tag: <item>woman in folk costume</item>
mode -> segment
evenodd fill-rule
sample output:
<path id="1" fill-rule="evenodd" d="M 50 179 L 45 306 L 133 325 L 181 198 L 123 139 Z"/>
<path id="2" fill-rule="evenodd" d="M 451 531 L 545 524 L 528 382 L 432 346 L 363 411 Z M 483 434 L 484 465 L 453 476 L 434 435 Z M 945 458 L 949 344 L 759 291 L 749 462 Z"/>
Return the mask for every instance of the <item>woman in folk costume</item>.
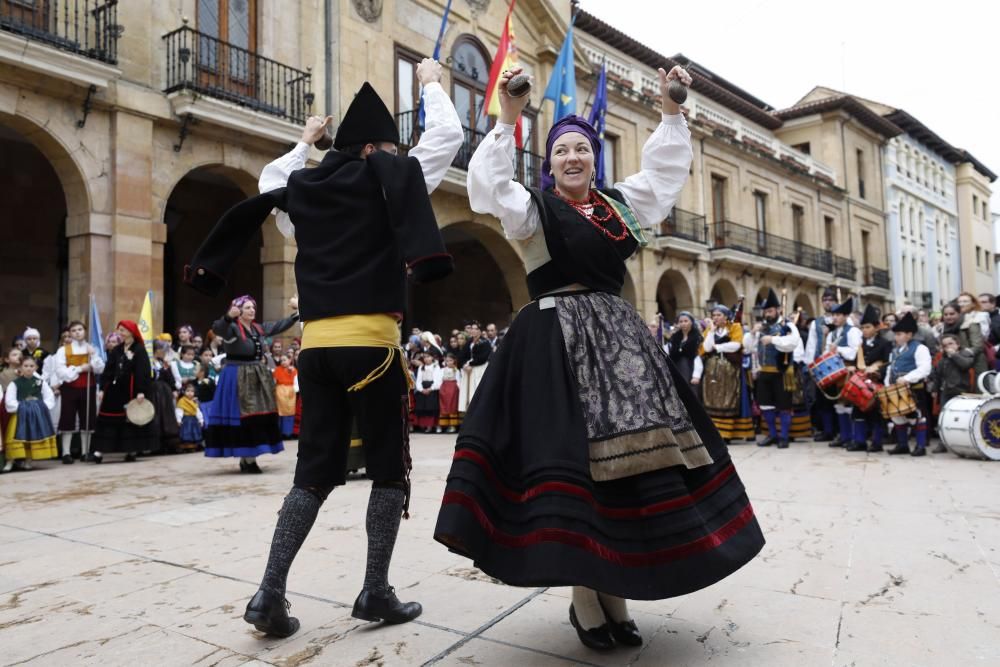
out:
<path id="1" fill-rule="evenodd" d="M 849 297 L 846 301 L 833 308 L 831 312 L 831 329 L 825 339 L 824 351 L 829 352 L 834 352 L 842 359 L 845 366 L 854 368 L 862 339 L 861 330 L 850 322 L 850 318 L 853 308 L 853 298 Z M 836 439 L 829 443 L 828 447 L 845 447 L 853 441 L 853 405 L 838 397 L 834 402 L 834 411 L 837 417 L 839 434 Z M 828 396 L 828 392 L 823 392 L 823 396 Z"/>
<path id="2" fill-rule="evenodd" d="M 159 430 L 155 419 L 139 427 L 128 420 L 125 406 L 133 400 L 140 404 L 147 402 L 152 395 L 152 373 L 151 366 L 138 325 L 132 320 L 122 320 L 116 327 L 121 342 L 109 352 L 107 362 L 100 380 L 101 401 L 98 413 L 97 426 L 93 439 L 91 458 L 97 463 L 102 463 L 104 454 L 118 452 L 126 453 L 125 461 L 135 461 L 137 452 L 159 450 Z"/>
<path id="3" fill-rule="evenodd" d="M 887 368 L 893 345 L 880 335 L 881 321 L 880 312 L 874 305 L 868 304 L 863 313 L 860 325 L 862 340 L 859 352 L 862 356 L 866 378 L 869 383 L 882 384 Z M 853 406 L 853 442 L 845 448 L 848 451 L 882 452 L 885 424 L 877 401 L 867 412 L 857 406 Z M 870 436 L 871 444 L 867 444 Z"/>
<path id="4" fill-rule="evenodd" d="M 471 337 L 467 344 L 468 361 L 463 365 L 463 372 L 460 383 L 459 407 L 462 413 L 467 411 L 488 367 L 489 362 L 493 349 L 488 340 L 482 334 L 480 323 L 474 320 L 469 326 Z"/>
<path id="5" fill-rule="evenodd" d="M 444 358 L 441 373 L 441 383 L 439 391 L 439 419 L 436 432 L 456 433 L 461 424 L 461 417 L 459 411 L 459 386 L 460 370 L 458 369 L 456 356 L 449 352 Z"/>
<path id="6" fill-rule="evenodd" d="M 31 470 L 31 460 L 44 460 L 58 457 L 56 439 L 49 412 L 55 405 L 55 397 L 49 384 L 36 375 L 37 363 L 33 356 L 26 356 L 21 363 L 18 376 L 7 388 L 4 398 L 5 409 L 12 415 L 5 436 L 5 457 L 4 472 L 10 471 L 16 464 L 25 470 Z"/>
<path id="7" fill-rule="evenodd" d="M 292 315 L 279 321 L 256 323 L 257 303 L 250 295 L 244 295 L 233 300 L 230 308 L 222 318 L 213 323 L 212 330 L 223 340 L 226 357 L 210 410 L 206 417 L 205 456 L 210 458 L 239 457 L 241 473 L 258 474 L 262 472 L 255 459 L 262 454 L 276 454 L 284 450 L 276 403 L 274 378 L 262 362 L 265 349 L 265 338 L 283 333 L 299 321 L 297 299 L 291 298 L 288 305 L 294 311 Z"/>
<path id="8" fill-rule="evenodd" d="M 929 348 L 913 339 L 919 328 L 912 312 L 907 312 L 900 316 L 893 329 L 895 344 L 890 357 L 888 370 L 886 376 L 886 386 L 895 385 L 905 386 L 911 394 L 917 407 L 914 411 L 906 415 L 892 418 L 894 433 L 897 445 L 888 453 L 894 455 L 910 453 L 913 457 L 926 455 L 927 433 L 927 419 L 920 407 L 926 404 L 926 381 L 932 373 L 932 359 Z M 915 440 L 915 448 L 911 451 L 908 444 L 908 430 L 913 429 Z"/>
<path id="9" fill-rule="evenodd" d="M 703 373 L 703 362 L 699 353 L 702 341 L 702 334 L 692 313 L 682 310 L 677 316 L 677 328 L 670 337 L 667 346 L 668 354 L 682 377 L 695 388 L 695 393 L 700 395 L 700 391 L 696 388 L 700 384 Z"/>
<path id="10" fill-rule="evenodd" d="M 79 432 L 81 439 L 81 459 L 87 460 L 91 436 L 96 425 L 97 409 L 96 377 L 104 371 L 105 363 L 99 351 L 86 341 L 87 330 L 82 322 L 74 321 L 69 324 L 70 342 L 62 346 L 50 357 L 54 359 L 56 381 L 60 384 L 61 410 L 58 426 L 63 464 L 72 464 L 74 460 L 70 451 L 73 432 Z"/>
<path id="11" fill-rule="evenodd" d="M 330 150 L 317 167 L 302 168 L 310 145 L 322 137 L 327 119 L 310 117 L 301 141 L 292 152 L 265 167 L 260 184 L 263 194 L 236 205 L 220 220 L 185 271 L 188 282 L 200 290 L 217 294 L 243 247 L 231 238 L 250 239 L 277 206 L 279 228 L 295 236 L 297 249 L 295 272 L 304 326 L 298 368 L 303 410 L 294 482 L 282 505 L 261 586 L 247 606 L 243 619 L 267 634 L 285 637 L 298 631 L 299 621 L 289 616 L 285 598 L 288 572 L 330 492 L 345 483 L 354 423 L 364 441 L 366 475 L 372 480 L 365 523 L 368 545 L 364 583 L 351 612 L 356 619 L 401 623 L 413 620 L 423 611 L 419 602 L 401 602 L 388 582 L 389 568 L 402 516 L 407 515 L 411 465 L 406 417 L 408 370 L 400 343 L 399 324 L 406 309 L 409 278 L 418 285 L 450 275 L 454 264 L 443 243 L 429 194 L 442 182 L 464 139 L 459 116 L 440 83 L 444 71 L 438 62 L 425 58 L 416 69 L 423 89 L 427 128 L 405 157 L 398 156 L 399 132 L 394 117 L 371 85 L 365 82 L 344 115 Z"/>
<path id="12" fill-rule="evenodd" d="M 597 133 L 585 119 L 571 115 L 559 121 L 547 134 L 543 189 L 526 188 L 514 180 L 514 126 L 527 100 L 507 95 L 508 71 L 500 79 L 501 119 L 480 144 L 468 167 L 468 187 L 472 210 L 498 216 L 507 236 L 520 244 L 533 300 L 519 312 L 490 366 L 461 428 L 434 538 L 510 586 L 573 586 L 569 617 L 582 643 L 597 650 L 643 641 L 627 610 L 626 599 L 660 599 L 692 592 L 722 579 L 749 561 L 763 546 L 763 537 L 721 437 L 634 307 L 619 296 L 627 270 L 625 262 L 645 241 L 644 231 L 666 218 L 687 177 L 691 158 L 690 133 L 678 108 L 665 93 L 669 79 L 691 80 L 680 67 L 660 73 L 664 118 L 643 149 L 642 172 L 604 191 L 591 188 L 601 144 Z M 711 502 L 697 499 L 712 489 Z"/>
<path id="13" fill-rule="evenodd" d="M 159 431 L 160 449 L 162 453 L 173 454 L 178 452 L 180 447 L 179 426 L 175 416 L 175 404 L 182 385 L 173 372 L 174 364 L 168 358 L 174 353 L 170 342 L 159 337 L 153 343 L 153 358 L 151 362 L 153 377 L 148 398 L 153 404 L 156 412 L 153 421 Z"/>
<path id="14" fill-rule="evenodd" d="M 745 404 L 749 402 L 746 375 L 743 365 L 743 344 L 744 334 L 742 326 L 733 320 L 733 315 L 730 309 L 720 304 L 715 306 L 711 311 L 712 326 L 705 332 L 700 351 L 705 369 L 702 379 L 702 398 L 706 411 L 722 438 L 728 441 L 734 439 L 753 439 L 755 436 L 751 417 Z"/>
<path id="15" fill-rule="evenodd" d="M 272 373 L 275 383 L 275 393 L 281 433 L 283 438 L 290 439 L 294 436 L 294 424 L 296 411 L 297 393 L 296 387 L 297 371 L 291 362 L 291 353 L 281 353 L 277 360 L 278 366 L 273 369 Z"/>

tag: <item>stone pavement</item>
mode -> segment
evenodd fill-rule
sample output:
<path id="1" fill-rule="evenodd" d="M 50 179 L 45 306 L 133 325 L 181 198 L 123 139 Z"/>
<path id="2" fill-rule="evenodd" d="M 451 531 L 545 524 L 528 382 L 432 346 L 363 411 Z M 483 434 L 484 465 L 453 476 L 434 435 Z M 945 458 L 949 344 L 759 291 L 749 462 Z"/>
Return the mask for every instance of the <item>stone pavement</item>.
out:
<path id="1" fill-rule="evenodd" d="M 784 451 L 736 445 L 731 449 L 769 542 L 758 559 L 719 585 L 682 598 L 630 605 L 647 643 L 640 649 L 598 654 L 581 647 L 567 619 L 568 589 L 520 589 L 500 585 L 430 539 L 453 445 L 451 437 L 414 435 L 413 518 L 403 523 L 390 577 L 402 598 L 422 601 L 426 611 L 416 623 L 383 628 L 353 620 L 348 612 L 363 578 L 365 551 L 364 512 L 370 486 L 360 478 L 333 492 L 290 575 L 289 597 L 303 629 L 289 640 L 266 640 L 240 620 L 262 573 L 276 512 L 291 481 L 295 446 L 280 456 L 263 458 L 264 476 L 240 476 L 235 463 L 187 455 L 90 465 L 39 464 L 35 472 L 0 475 L 0 665 L 188 665 L 228 667 L 239 665 L 464 665 L 503 666 L 556 665 L 1000 665 L 1000 465 L 940 455 L 917 459 L 831 450 L 820 444 L 800 444 Z"/>

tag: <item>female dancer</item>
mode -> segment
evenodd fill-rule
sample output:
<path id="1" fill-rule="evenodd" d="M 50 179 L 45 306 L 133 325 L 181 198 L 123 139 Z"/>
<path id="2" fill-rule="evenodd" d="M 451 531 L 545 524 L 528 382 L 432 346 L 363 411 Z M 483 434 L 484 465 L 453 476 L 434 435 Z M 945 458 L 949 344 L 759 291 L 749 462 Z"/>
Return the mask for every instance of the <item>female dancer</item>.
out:
<path id="1" fill-rule="evenodd" d="M 619 296 L 627 270 L 625 261 L 645 240 L 643 229 L 665 219 L 686 180 L 692 155 L 689 131 L 677 105 L 667 96 L 668 80 L 691 81 L 682 68 L 659 72 L 664 119 L 644 147 L 641 173 L 602 192 L 591 187 L 601 146 L 597 133 L 584 119 L 572 116 L 560 120 L 547 135 L 543 189 L 527 189 L 513 180 L 514 125 L 527 100 L 508 96 L 505 84 L 517 70 L 505 73 L 500 82 L 501 120 L 478 148 L 468 168 L 468 187 L 472 209 L 498 216 L 507 236 L 521 244 L 532 301 L 520 311 L 485 375 L 462 426 L 434 537 L 504 583 L 521 586 L 574 586 L 569 618 L 584 645 L 597 649 L 643 642 L 623 599 L 661 599 L 695 591 L 722 579 L 749 561 L 763 546 L 763 537 L 723 441 L 687 385 L 634 308 Z"/>
<path id="2" fill-rule="evenodd" d="M 702 341 L 702 334 L 691 312 L 683 311 L 677 315 L 677 329 L 671 336 L 668 342 L 669 356 L 684 379 L 695 388 L 695 393 L 700 394 L 696 387 L 700 383 L 703 372 L 702 360 L 698 352 Z"/>
<path id="3" fill-rule="evenodd" d="M 262 473 L 255 458 L 263 453 L 277 454 L 284 449 L 282 441 L 276 404 L 274 378 L 263 363 L 264 339 L 282 333 L 298 322 L 297 299 L 293 298 L 288 303 L 295 312 L 289 317 L 276 322 L 256 323 L 256 301 L 246 294 L 235 299 L 225 316 L 213 324 L 212 329 L 223 341 L 226 357 L 212 403 L 206 416 L 205 453 L 207 457 L 240 457 L 240 470 L 244 473 Z"/>

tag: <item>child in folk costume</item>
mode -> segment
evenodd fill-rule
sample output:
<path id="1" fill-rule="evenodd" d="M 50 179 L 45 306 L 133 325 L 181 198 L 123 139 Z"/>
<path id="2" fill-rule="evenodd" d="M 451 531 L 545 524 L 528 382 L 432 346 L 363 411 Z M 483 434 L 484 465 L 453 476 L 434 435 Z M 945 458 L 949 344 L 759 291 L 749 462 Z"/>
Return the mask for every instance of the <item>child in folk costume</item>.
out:
<path id="1" fill-rule="evenodd" d="M 96 376 L 103 372 L 105 363 L 99 351 L 86 341 L 86 328 L 82 322 L 74 321 L 69 326 L 70 340 L 49 357 L 54 363 L 53 383 L 59 386 L 61 404 L 58 428 L 60 435 L 60 447 L 63 464 L 73 464 L 73 458 L 70 451 L 73 433 L 79 432 L 81 439 L 81 458 L 85 461 L 88 455 L 91 433 L 96 426 L 97 410 Z"/>
<path id="2" fill-rule="evenodd" d="M 7 388 L 4 402 L 6 409 L 12 416 L 7 428 L 4 471 L 8 473 L 17 463 L 25 470 L 31 470 L 31 460 L 42 460 L 54 458 L 58 455 L 55 434 L 49 413 L 55 404 L 55 397 L 50 386 L 36 375 L 37 363 L 34 357 L 28 356 L 22 360 L 19 370 L 19 375 Z"/>
<path id="3" fill-rule="evenodd" d="M 196 357 L 196 349 L 190 345 L 181 346 L 178 358 L 173 359 L 170 363 L 171 372 L 177 382 L 183 386 L 184 383 L 195 380 L 198 363 L 195 359 Z"/>
<path id="4" fill-rule="evenodd" d="M 936 404 L 942 409 L 952 399 L 968 391 L 970 370 L 975 365 L 975 355 L 971 350 L 961 347 L 961 342 L 958 336 L 954 334 L 945 334 L 940 338 L 941 350 L 935 357 L 932 373 L 929 378 Z M 939 441 L 933 452 L 938 453 L 946 452 L 947 448 Z"/>
<path id="5" fill-rule="evenodd" d="M 4 395 L 8 387 L 19 375 L 19 370 L 22 358 L 22 353 L 20 348 L 16 347 L 12 347 L 7 353 L 4 358 L 2 369 L 0 372 L 0 395 Z M 7 412 L 3 401 L 0 399 L 0 432 L 5 433 L 11 415 Z"/>
<path id="6" fill-rule="evenodd" d="M 281 431 L 283 438 L 292 438 L 294 433 L 294 424 L 296 411 L 297 393 L 295 386 L 297 378 L 297 370 L 292 364 L 291 354 L 283 352 L 278 359 L 278 365 L 272 372 L 275 382 L 275 395 Z"/>
<path id="7" fill-rule="evenodd" d="M 444 359 L 444 366 L 441 370 L 441 381 L 438 394 L 439 400 L 439 419 L 436 432 L 455 433 L 461 425 L 461 418 L 459 412 L 459 370 L 457 366 L 457 357 L 449 352 Z"/>
<path id="8" fill-rule="evenodd" d="M 203 433 L 204 417 L 197 398 L 196 384 L 193 380 L 184 383 L 181 394 L 177 400 L 175 414 L 179 427 L 180 450 L 188 452 L 197 451 L 203 448 Z"/>
<path id="9" fill-rule="evenodd" d="M 39 330 L 29 326 L 22 334 L 22 338 L 25 346 L 22 352 L 22 358 L 33 357 L 36 361 L 38 369 L 42 369 L 45 359 L 50 355 L 47 351 L 39 345 L 41 338 Z"/>
<path id="10" fill-rule="evenodd" d="M 899 385 L 908 388 L 917 406 L 910 414 L 892 418 L 897 445 L 889 453 L 894 455 L 908 453 L 914 456 L 924 456 L 927 442 L 927 427 L 926 418 L 919 406 L 925 404 L 926 386 L 925 382 L 932 372 L 932 361 L 929 349 L 923 344 L 913 340 L 918 328 L 916 320 L 912 313 L 907 312 L 902 315 L 893 328 L 895 343 L 889 362 L 889 366 L 886 378 L 886 386 Z M 908 429 L 912 427 L 915 437 L 915 447 L 911 453 L 908 444 Z"/>
<path id="11" fill-rule="evenodd" d="M 879 310 L 868 303 L 860 322 L 860 327 L 863 339 L 860 350 L 864 364 L 864 370 L 868 383 L 882 383 L 893 347 L 880 333 L 881 316 Z M 878 401 L 866 412 L 855 406 L 853 410 L 853 442 L 846 447 L 846 451 L 859 451 L 878 452 L 882 451 L 884 428 L 884 422 Z M 866 441 L 871 435 L 871 445 Z"/>
<path id="12" fill-rule="evenodd" d="M 788 448 L 792 415 L 792 395 L 795 371 L 791 356 L 800 343 L 800 337 L 797 327 L 788 325 L 780 316 L 781 303 L 774 291 L 770 289 L 767 298 L 760 305 L 764 319 L 754 327 L 758 370 L 755 387 L 757 401 L 768 428 L 768 437 L 757 445 L 768 446 L 777 443 L 778 448 Z M 780 431 L 777 425 L 780 417 Z"/>
<path id="13" fill-rule="evenodd" d="M 437 425 L 440 407 L 439 402 L 439 392 L 443 379 L 442 370 L 431 353 L 423 353 L 422 358 L 422 366 L 417 370 L 415 380 L 415 400 L 416 428 L 426 433 L 431 433 Z"/>
<path id="14" fill-rule="evenodd" d="M 832 320 L 832 329 L 825 339 L 825 348 L 827 352 L 835 352 L 843 359 L 845 366 L 853 367 L 862 341 L 861 331 L 850 323 L 849 318 L 853 308 L 853 298 L 848 298 L 845 302 L 835 307 L 831 312 Z M 842 399 L 838 399 L 834 404 L 834 411 L 837 416 L 839 432 L 837 438 L 829 443 L 829 447 L 842 447 L 851 443 L 853 434 L 853 427 L 852 418 L 853 406 Z"/>

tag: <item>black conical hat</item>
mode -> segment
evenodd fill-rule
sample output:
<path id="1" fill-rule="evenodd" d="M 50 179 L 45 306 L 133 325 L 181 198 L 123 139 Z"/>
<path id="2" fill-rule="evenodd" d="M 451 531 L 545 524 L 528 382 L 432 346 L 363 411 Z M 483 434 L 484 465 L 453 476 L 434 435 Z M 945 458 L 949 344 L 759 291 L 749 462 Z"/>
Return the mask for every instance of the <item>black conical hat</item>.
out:
<path id="1" fill-rule="evenodd" d="M 853 309 L 853 298 L 849 297 L 844 303 L 838 305 L 831 311 L 833 314 L 837 314 L 850 315 Z"/>
<path id="2" fill-rule="evenodd" d="M 767 297 L 759 305 L 760 309 L 775 308 L 780 308 L 781 304 L 779 299 L 773 289 L 769 289 Z"/>
<path id="3" fill-rule="evenodd" d="M 867 304 L 865 308 L 860 324 L 869 324 L 877 326 L 881 323 L 881 314 L 879 309 L 871 304 Z"/>
<path id="4" fill-rule="evenodd" d="M 399 132 L 393 116 L 373 87 L 366 81 L 354 98 L 345 114 L 337 131 L 334 143 L 335 149 L 342 149 L 349 146 L 383 141 L 400 144 Z"/>
<path id="5" fill-rule="evenodd" d="M 916 333 L 918 329 L 917 321 L 911 312 L 906 312 L 899 318 L 897 322 L 892 328 L 892 332 L 903 332 Z"/>

